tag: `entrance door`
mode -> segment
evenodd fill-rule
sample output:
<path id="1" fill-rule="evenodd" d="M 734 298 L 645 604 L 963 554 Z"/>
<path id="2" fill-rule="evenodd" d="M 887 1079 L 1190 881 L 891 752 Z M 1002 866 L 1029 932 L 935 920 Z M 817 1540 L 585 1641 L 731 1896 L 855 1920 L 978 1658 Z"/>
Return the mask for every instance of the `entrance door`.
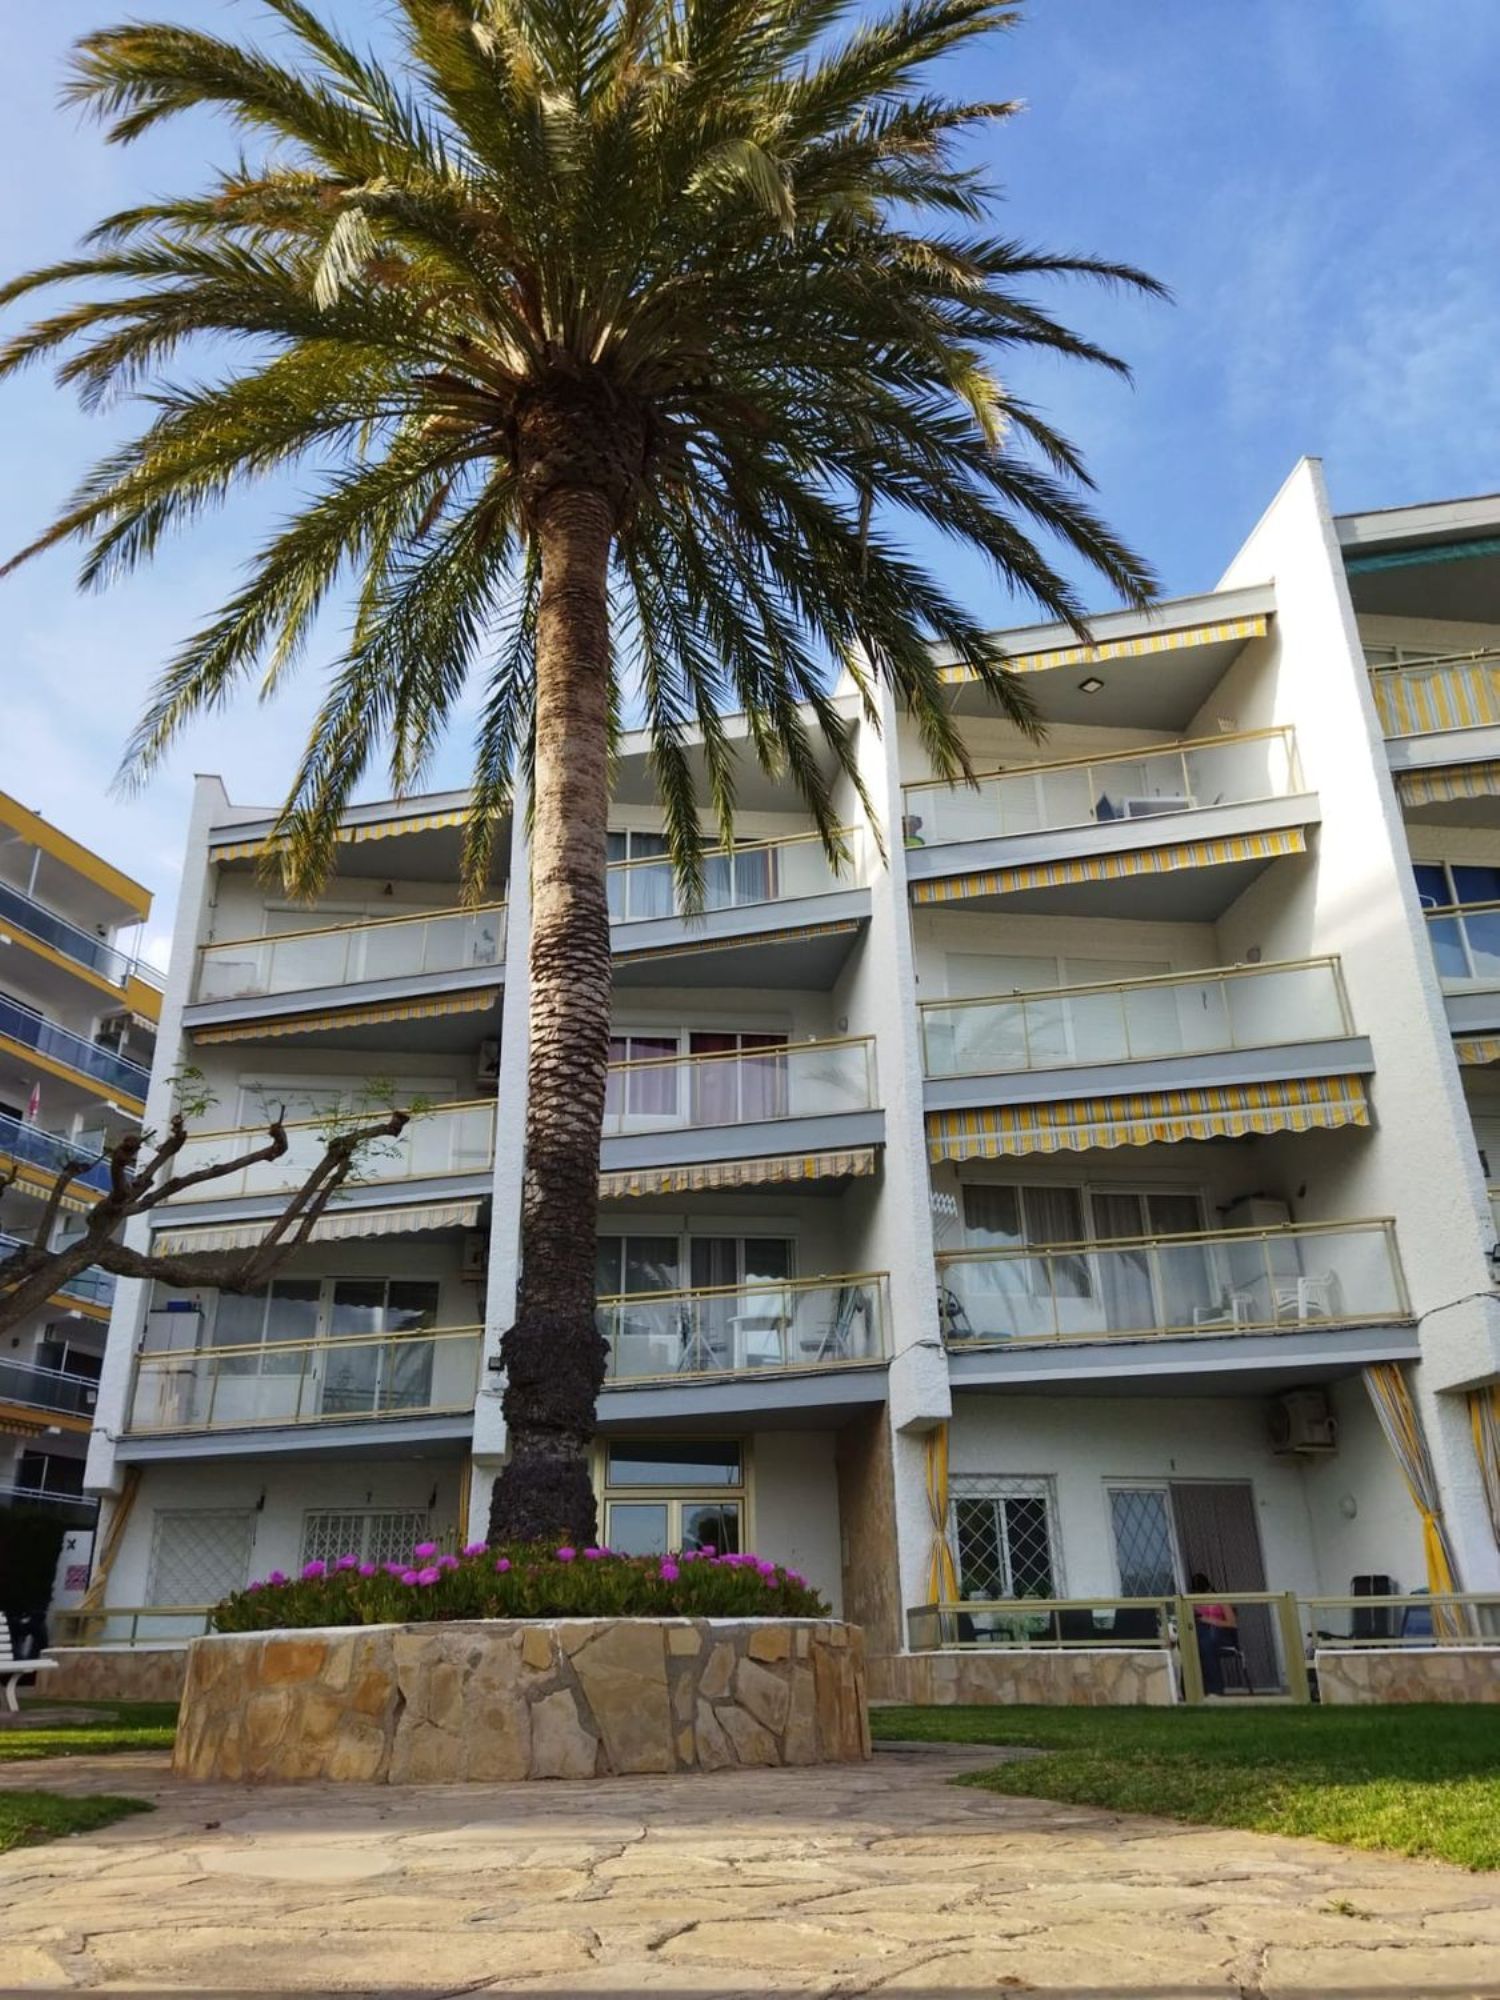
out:
<path id="1" fill-rule="evenodd" d="M 1208 1576 L 1212 1587 L 1231 1599 L 1236 1591 L 1263 1591 L 1267 1588 L 1252 1486 L 1247 1482 L 1168 1481 L 1157 1484 L 1130 1484 L 1109 1488 L 1111 1523 L 1122 1596 L 1154 1596 L 1190 1591 L 1195 1575 Z M 1238 1643 L 1250 1692 L 1267 1693 L 1284 1690 L 1269 1607 L 1249 1606 L 1238 1609 Z"/>

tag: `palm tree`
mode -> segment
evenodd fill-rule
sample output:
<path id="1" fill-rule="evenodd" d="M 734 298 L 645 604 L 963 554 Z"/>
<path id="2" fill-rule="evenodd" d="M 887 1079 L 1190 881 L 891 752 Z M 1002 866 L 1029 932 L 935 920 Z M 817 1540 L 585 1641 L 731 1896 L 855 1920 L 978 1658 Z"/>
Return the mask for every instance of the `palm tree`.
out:
<path id="1" fill-rule="evenodd" d="M 852 732 L 831 700 L 835 665 L 853 678 L 872 724 L 877 675 L 913 715 L 939 773 L 965 773 L 964 749 L 938 696 L 934 642 L 968 663 L 1005 714 L 1032 728 L 1035 712 L 992 635 L 900 541 L 913 518 L 933 523 L 1049 615 L 1081 625 L 1082 602 L 1034 537 L 1044 533 L 1133 604 L 1149 596 L 1151 573 L 1090 509 L 1078 451 L 993 372 L 1006 349 L 1040 348 L 1123 372 L 1122 364 L 1027 299 L 1023 286 L 1060 275 L 1160 291 L 1132 267 L 1040 251 L 985 230 L 991 191 L 961 151 L 977 128 L 1016 107 L 942 97 L 921 82 L 928 65 L 1014 20 L 1006 0 L 916 0 L 864 14 L 849 0 L 397 0 L 384 57 L 360 53 L 299 0 L 263 0 L 279 31 L 275 52 L 175 25 L 127 25 L 80 41 L 65 94 L 125 144 L 184 111 L 223 112 L 252 151 L 196 191 L 109 216 L 73 257 L 10 283 L 0 303 L 58 285 L 79 296 L 0 351 L 0 373 L 48 357 L 88 404 L 123 390 L 145 405 L 144 428 L 98 467 L 24 558 L 72 536 L 86 544 L 81 581 L 94 586 L 149 559 L 161 538 L 251 479 L 296 468 L 314 486 L 254 558 L 246 584 L 167 664 L 125 759 L 139 780 L 189 721 L 263 669 L 273 687 L 296 665 L 320 607 L 352 586 L 351 626 L 277 827 L 286 884 L 308 894 L 327 876 L 339 814 L 377 754 L 399 792 L 420 782 L 462 692 L 477 680 L 480 703 L 465 874 L 476 891 L 517 772 L 527 771 L 533 817 L 530 1070 L 519 1314 L 503 1343 L 510 1451 L 491 1525 L 508 1536 L 595 1530 L 587 1457 L 605 1354 L 594 1321 L 594 1223 L 612 991 L 605 867 L 612 731 L 627 703 L 645 716 L 672 858 L 689 898 L 701 891 L 703 838 L 687 746 L 696 731 L 719 835 L 733 828 L 737 759 L 720 714 L 743 708 L 753 757 L 794 781 L 832 859 L 843 855 L 813 733 L 858 789 Z M 164 383 L 159 372 L 201 341 L 218 375 Z"/>

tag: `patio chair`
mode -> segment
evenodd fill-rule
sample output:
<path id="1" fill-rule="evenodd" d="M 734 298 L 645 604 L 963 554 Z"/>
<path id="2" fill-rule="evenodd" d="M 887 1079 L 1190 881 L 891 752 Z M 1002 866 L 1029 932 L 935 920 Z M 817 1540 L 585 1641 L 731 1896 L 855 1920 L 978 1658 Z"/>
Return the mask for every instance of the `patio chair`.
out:
<path id="1" fill-rule="evenodd" d="M 1254 1316 L 1253 1297 L 1248 1290 L 1232 1288 L 1224 1291 L 1214 1304 L 1193 1308 L 1193 1324 L 1195 1331 L 1219 1327 L 1238 1328 L 1252 1324 Z"/>
<path id="2" fill-rule="evenodd" d="M 939 1287 L 938 1298 L 941 1331 L 944 1340 L 963 1340 L 975 1338 L 975 1332 L 964 1305 L 956 1293 L 950 1287 Z"/>
<path id="3" fill-rule="evenodd" d="M 839 1288 L 831 1318 L 825 1327 L 810 1332 L 798 1341 L 801 1353 L 813 1362 L 855 1358 L 854 1327 L 857 1320 L 861 1326 L 860 1346 L 865 1349 L 869 1346 L 870 1299 L 862 1286 L 845 1285 Z"/>
<path id="4" fill-rule="evenodd" d="M 1294 1320 L 1298 1322 L 1328 1319 L 1334 1317 L 1335 1276 L 1332 1272 L 1273 1280 L 1272 1295 L 1275 1315 L 1278 1320 Z"/>

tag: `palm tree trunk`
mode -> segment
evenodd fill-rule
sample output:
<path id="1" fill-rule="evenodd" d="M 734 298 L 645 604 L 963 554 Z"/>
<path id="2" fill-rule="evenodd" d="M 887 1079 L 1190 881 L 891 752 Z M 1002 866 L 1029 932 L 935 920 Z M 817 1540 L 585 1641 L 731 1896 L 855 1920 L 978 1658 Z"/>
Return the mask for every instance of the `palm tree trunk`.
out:
<path id="1" fill-rule="evenodd" d="M 595 1322 L 598 1175 L 611 1017 L 612 984 L 606 878 L 610 655 L 607 585 L 614 514 L 604 494 L 564 485 L 547 496 L 535 519 L 542 567 L 536 654 L 535 778 L 533 803 L 529 1077 L 518 1312 L 501 1345 L 507 1379 L 503 1405 L 511 1456 L 493 1490 L 490 1531 L 493 1540 L 529 1540 L 558 1535 L 585 1546 L 596 1539 L 596 1510 L 588 1458 L 607 1352 Z"/>

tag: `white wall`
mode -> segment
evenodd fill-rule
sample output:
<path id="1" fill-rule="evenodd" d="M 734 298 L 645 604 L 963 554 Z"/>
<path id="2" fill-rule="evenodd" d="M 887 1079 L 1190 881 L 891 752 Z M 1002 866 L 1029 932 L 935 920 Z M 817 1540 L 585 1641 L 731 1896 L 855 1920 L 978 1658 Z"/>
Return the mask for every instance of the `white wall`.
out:
<path id="1" fill-rule="evenodd" d="M 798 1571 L 827 1600 L 837 1616 L 841 1607 L 841 1560 L 834 1434 L 800 1430 L 757 1432 L 753 1438 L 754 1513 L 752 1532 L 754 1553 Z"/>

